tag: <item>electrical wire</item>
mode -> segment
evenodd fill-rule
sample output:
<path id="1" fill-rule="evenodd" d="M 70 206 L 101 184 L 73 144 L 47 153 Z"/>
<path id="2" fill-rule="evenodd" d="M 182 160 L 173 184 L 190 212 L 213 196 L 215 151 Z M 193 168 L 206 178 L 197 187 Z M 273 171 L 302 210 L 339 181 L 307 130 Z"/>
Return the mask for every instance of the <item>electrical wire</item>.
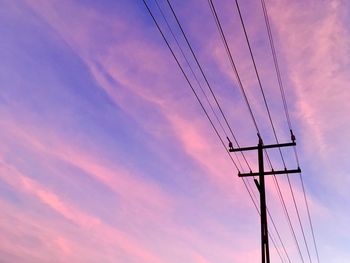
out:
<path id="1" fill-rule="evenodd" d="M 269 209 L 267 209 L 268 214 L 274 228 L 278 236 L 280 242 L 282 246 L 284 252 L 287 257 L 289 263 L 291 263 L 291 261 L 287 252 L 284 244 L 279 233 L 279 231 L 277 231 L 277 228 L 273 219 L 270 213 Z"/>
<path id="2" fill-rule="evenodd" d="M 215 95 L 213 91 L 208 82 L 203 70 L 202 69 L 198 60 L 185 33 L 177 16 L 169 0 L 167 0 L 169 6 L 177 22 L 179 27 L 182 32 L 185 39 L 197 63 L 197 64 L 201 71 L 206 81 L 208 86 L 212 93 L 212 94 L 216 100 L 216 98 Z M 221 111 L 225 119 L 228 126 L 230 127 L 231 126 L 227 123 L 227 119 L 225 117 L 225 116 L 222 111 Z M 239 144 L 234 135 L 232 134 L 235 139 L 236 143 L 238 146 L 239 148 Z M 271 221 L 273 221 L 273 220 L 270 213 Z M 275 226 L 276 225 L 274 225 L 276 232 L 278 232 Z M 219 103 L 218 102 L 218 107 L 220 107 Z M 283 244 L 282 240 L 280 240 L 282 244 Z M 233 133 L 232 131 L 231 129 L 231 133 Z M 248 162 L 247 164 L 249 165 Z M 278 234 L 279 236 L 279 233 Z"/>
<path id="3" fill-rule="evenodd" d="M 289 128 L 292 134 L 292 124 L 290 118 L 288 107 L 284 90 L 284 88 L 280 71 L 276 52 L 274 43 L 273 36 L 269 20 L 269 18 L 266 6 L 265 0 L 261 0 L 262 7 L 264 15 L 265 23 L 267 29 L 270 45 L 274 63 L 276 73 L 278 82 L 283 103 L 284 107 L 285 114 Z M 318 251 L 315 238 L 312 222 L 308 204 L 306 196 L 306 193 L 301 173 L 299 175 L 302 187 L 304 198 L 305 203 L 307 210 L 308 218 L 313 239 L 314 246 L 317 258 L 318 263 L 320 262 L 319 257 Z M 296 147 L 294 147 L 293 146 L 296 159 L 299 168 L 299 162 L 298 153 L 297 155 Z"/>
<path id="4" fill-rule="evenodd" d="M 165 36 L 158 23 L 148 5 L 146 1 L 142 0 L 146 7 L 156 26 L 167 46 L 172 55 L 176 62 L 176 63 L 181 71 L 186 81 L 189 85 L 198 102 L 200 105 L 206 116 L 219 139 L 221 143 L 225 149 L 234 165 L 236 167 L 237 171 L 240 171 L 237 165 L 233 159 L 231 155 L 227 149 L 222 139 L 213 122 L 208 114 L 208 113 L 200 99 L 197 93 L 191 83 L 184 70 L 176 56 L 168 41 Z"/>
<path id="5" fill-rule="evenodd" d="M 146 0 L 142 0 L 146 8 L 153 20 L 158 30 L 162 36 L 167 46 L 176 62 L 186 80 L 195 96 L 205 114 L 214 130 L 216 134 L 219 138 L 221 142 L 238 172 L 240 171 L 236 164 L 232 158 L 225 145 L 215 126 L 209 116 L 205 108 L 188 78 L 180 63 L 165 36 L 159 25 L 152 12 L 147 4 Z M 258 213 L 260 214 L 260 213 L 252 195 L 248 187 L 247 183 L 243 178 L 242 180 L 249 195 Z M 283 263 L 283 260 L 277 246 L 276 245 L 274 241 L 273 242 L 273 243 Z M 268 233 L 270 237 L 271 238 L 272 238 L 270 233 Z"/>
<path id="6" fill-rule="evenodd" d="M 226 40 L 224 31 L 223 30 L 212 0 L 208 0 L 209 3 L 216 23 L 222 40 L 224 44 L 225 48 L 230 60 L 232 68 L 233 69 L 239 83 L 239 85 L 243 94 L 248 107 L 251 114 L 251 117 L 255 125 L 256 131 L 257 129 L 258 134 L 260 134 L 255 118 L 253 114 L 248 100 L 242 83 L 239 76 L 238 72 L 233 60 L 231 52 Z M 295 240 L 299 251 L 300 253 L 300 249 L 296 238 Z M 303 259 L 301 253 L 300 254 L 303 262 Z M 295 236 L 294 230 L 293 232 L 293 236 Z M 287 219 L 290 221 L 290 218 Z"/>
<path id="7" fill-rule="evenodd" d="M 212 11 L 213 16 L 219 30 L 220 35 L 222 40 L 225 47 L 225 49 L 228 54 L 231 66 L 234 72 L 243 95 L 250 114 L 252 120 L 258 134 L 260 134 L 260 132 L 255 118 L 252 110 L 247 96 L 245 91 L 240 77 L 238 73 L 237 68 L 234 61 L 230 50 L 224 33 L 219 19 L 218 18 L 215 8 L 213 4 L 212 0 L 208 0 L 210 6 Z"/>
<path id="8" fill-rule="evenodd" d="M 160 11 L 161 15 L 167 26 L 176 44 L 179 49 L 181 54 L 190 70 L 195 80 L 206 100 L 212 112 L 226 137 L 228 138 L 228 136 L 219 118 L 210 101 L 206 93 L 196 75 L 189 61 L 186 56 L 184 51 L 180 44 L 165 15 L 160 5 L 159 4 L 158 0 L 154 0 L 159 11 Z M 243 170 L 242 164 L 241 163 L 238 157 L 236 152 L 235 151 L 235 156 L 237 160 L 239 167 Z"/>
<path id="9" fill-rule="evenodd" d="M 298 240 L 296 236 L 290 216 L 288 212 L 286 204 L 276 176 L 277 175 L 273 174 L 273 178 L 275 187 L 277 190 L 280 202 L 281 202 L 285 216 L 286 216 L 289 227 L 291 232 L 298 251 L 300 257 L 302 262 L 304 263 L 304 259 L 300 248 Z M 267 153 L 266 149 L 264 149 L 266 154 L 265 155 L 268 162 L 271 170 L 273 170 L 273 167 L 269 156 Z M 289 257 L 286 251 L 285 251 L 288 258 L 290 258 Z"/>
<path id="10" fill-rule="evenodd" d="M 230 124 L 229 124 L 227 119 L 214 92 L 198 59 L 191 45 L 183 28 L 176 14 L 176 13 L 169 0 L 167 0 L 168 5 L 180 29 L 184 38 L 199 69 L 208 87 L 213 98 L 216 103 L 225 122 L 230 131 L 233 138 L 238 148 L 240 146 L 236 137 L 232 129 Z M 251 172 L 251 168 L 244 154 L 241 152 L 242 156 L 246 163 Z"/>
<path id="11" fill-rule="evenodd" d="M 269 108 L 263 87 L 260 78 L 257 68 L 253 53 L 251 47 L 243 19 L 240 9 L 239 5 L 238 0 L 235 0 L 236 5 L 241 23 L 249 50 L 251 58 L 259 85 L 264 101 L 265 105 L 269 118 L 273 131 L 274 136 L 277 144 L 278 143 L 279 143 L 275 128 Z M 299 223 L 302 233 L 307 252 L 310 262 L 312 262 L 308 245 L 306 239 L 304 231 L 296 201 L 288 173 L 287 175 L 288 185 L 289 185 L 292 196 L 293 201 L 296 211 Z M 282 152 L 280 146 L 279 149 L 280 155 L 284 165 L 285 168 L 286 166 Z M 286 108 L 286 104 L 284 103 L 284 104 Z M 284 99 L 286 98 L 283 95 Z"/>
<path id="12" fill-rule="evenodd" d="M 291 129 L 292 131 L 292 126 L 289 113 L 285 94 L 282 80 L 278 63 L 275 47 L 273 42 L 273 38 L 271 29 L 269 21 L 266 7 L 265 2 L 264 0 L 261 0 L 262 7 L 264 15 L 265 23 L 267 29 L 270 45 L 274 63 L 276 74 L 277 74 L 277 78 L 283 103 L 285 114 L 290 131 Z"/>

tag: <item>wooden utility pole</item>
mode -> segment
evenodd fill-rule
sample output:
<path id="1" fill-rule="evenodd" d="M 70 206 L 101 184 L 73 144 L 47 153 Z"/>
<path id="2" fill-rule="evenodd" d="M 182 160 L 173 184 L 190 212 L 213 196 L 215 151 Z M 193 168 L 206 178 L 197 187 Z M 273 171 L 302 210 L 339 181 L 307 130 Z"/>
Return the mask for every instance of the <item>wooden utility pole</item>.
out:
<path id="1" fill-rule="evenodd" d="M 254 150 L 258 150 L 258 156 L 259 172 L 253 173 L 254 172 L 246 173 L 238 173 L 238 177 L 242 177 L 259 176 L 259 182 L 256 178 L 254 181 L 258 189 L 260 196 L 260 205 L 261 227 L 261 245 L 262 259 L 262 263 L 270 263 L 268 231 L 266 211 L 266 206 L 265 183 L 264 176 L 267 175 L 285 174 L 296 173 L 300 173 L 301 171 L 299 167 L 297 169 L 289 170 L 286 169 L 278 171 L 273 171 L 275 170 L 264 172 L 264 149 L 275 148 L 288 147 L 296 145 L 295 141 L 295 137 L 292 133 L 291 137 L 292 141 L 291 143 L 276 144 L 268 145 L 264 145 L 262 139 L 258 133 L 259 141 L 257 146 L 238 148 L 233 148 L 231 141 L 229 147 L 229 152 L 237 152 Z"/>

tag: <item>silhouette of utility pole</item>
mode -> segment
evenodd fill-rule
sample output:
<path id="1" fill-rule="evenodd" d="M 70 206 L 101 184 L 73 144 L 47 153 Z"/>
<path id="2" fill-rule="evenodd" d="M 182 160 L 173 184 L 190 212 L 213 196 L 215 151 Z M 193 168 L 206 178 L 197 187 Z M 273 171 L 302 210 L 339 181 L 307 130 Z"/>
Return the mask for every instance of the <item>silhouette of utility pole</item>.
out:
<path id="1" fill-rule="evenodd" d="M 275 144 L 269 145 L 264 145 L 262 139 L 258 133 L 259 141 L 257 146 L 238 148 L 233 148 L 232 142 L 228 138 L 229 142 L 229 152 L 237 152 L 254 150 L 258 150 L 258 156 L 259 172 L 253 173 L 251 170 L 250 173 L 238 173 L 239 178 L 240 177 L 259 176 L 259 181 L 255 178 L 254 181 L 260 194 L 260 205 L 261 227 L 261 241 L 262 259 L 262 263 L 270 263 L 269 247 L 266 208 L 265 184 L 264 177 L 266 175 L 286 174 L 295 173 L 300 173 L 301 171 L 299 167 L 297 169 L 289 170 L 286 169 L 278 171 L 264 171 L 264 158 L 263 149 L 287 147 L 296 145 L 295 141 L 295 137 L 291 131 L 291 138 L 292 142 L 290 143 Z"/>

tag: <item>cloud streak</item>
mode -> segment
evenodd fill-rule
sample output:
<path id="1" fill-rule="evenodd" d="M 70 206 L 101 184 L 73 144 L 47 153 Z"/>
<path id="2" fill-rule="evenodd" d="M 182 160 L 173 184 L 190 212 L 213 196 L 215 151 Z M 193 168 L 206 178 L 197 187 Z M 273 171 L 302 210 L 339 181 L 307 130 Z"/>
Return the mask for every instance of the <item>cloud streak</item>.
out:
<path id="1" fill-rule="evenodd" d="M 9 231 L 11 216 L 7 218 L 0 227 L 9 236 L 31 236 L 32 240 L 17 246 L 8 241 L 1 247 L 0 254 L 8 253 L 9 261 L 19 261 L 27 255 L 34 262 L 44 262 L 53 258 L 59 262 L 167 262 L 252 262 L 259 256 L 258 217 L 233 167 L 158 35 L 140 4 L 128 1 L 83 3 L 67 1 L 27 1 L 17 2 L 5 1 L 4 5 L 9 11 L 2 17 L 4 25 L 16 25 L 15 35 L 8 32 L 0 50 L 9 63 L 3 76 L 4 92 L 0 95 L 1 135 L 2 140 L 0 177 L 2 182 L 0 205 L 18 221 L 19 229 Z M 333 1 L 321 6 L 312 1 L 303 2 L 269 1 L 269 6 L 280 57 L 286 76 L 286 87 L 300 147 L 307 185 L 310 190 L 310 206 L 317 219 L 316 227 L 320 230 L 332 214 L 319 189 L 330 183 L 332 190 L 340 193 L 331 198 L 333 202 L 344 196 L 342 182 L 347 180 L 343 174 L 329 180 L 326 174 L 334 168 L 333 162 L 339 161 L 341 169 L 346 167 L 347 152 L 339 153 L 340 138 L 347 138 L 348 124 L 334 117 L 348 111 L 347 73 L 348 33 L 345 23 L 346 17 L 340 2 Z M 198 17 L 185 16 L 187 5 L 176 1 L 175 6 L 179 12 L 219 99 L 242 145 L 256 144 L 256 136 L 247 115 L 245 106 L 228 69 L 214 25 L 210 24 L 205 35 L 200 31 L 210 12 L 206 5 L 198 5 Z M 225 27 L 232 37 L 231 42 L 259 123 L 265 123 L 266 115 L 250 69 L 251 61 L 242 48 L 241 30 L 231 15 L 232 3 L 223 1 L 219 6 Z M 261 15 L 246 14 L 253 46 L 261 69 L 270 62 Z M 282 139 L 288 132 L 281 114 L 281 102 L 274 83 L 273 70 L 261 70 L 279 135 Z M 278 219 L 283 213 L 276 197 L 275 189 L 269 180 L 268 189 L 271 210 Z M 297 255 L 289 236 L 287 226 L 280 222 L 279 227 L 293 259 Z M 281 179 L 280 184 L 289 208 L 293 208 L 286 181 Z M 304 203 L 298 180 L 292 179 L 298 204 Z M 244 12 L 253 8 L 255 14 L 260 12 L 257 6 L 242 2 Z M 268 142 L 271 135 L 271 127 L 262 125 L 261 129 Z M 29 247 L 37 241 L 41 250 L 34 254 Z M 256 157 L 248 156 L 251 167 L 256 168 Z M 325 232 L 321 232 L 323 248 L 327 245 Z M 32 231 L 29 227 L 37 221 L 43 222 Z M 20 207 L 26 208 L 26 214 L 21 218 Z M 321 187 L 312 187 L 317 178 Z M 278 167 L 279 159 L 273 157 L 273 163 Z M 26 201 L 22 204 L 15 203 L 16 198 Z M 346 250 L 340 249 L 346 259 Z M 322 160 L 321 169 L 316 166 Z M 188 6 L 197 6 L 195 1 Z M 327 140 L 331 135 L 332 143 Z"/>

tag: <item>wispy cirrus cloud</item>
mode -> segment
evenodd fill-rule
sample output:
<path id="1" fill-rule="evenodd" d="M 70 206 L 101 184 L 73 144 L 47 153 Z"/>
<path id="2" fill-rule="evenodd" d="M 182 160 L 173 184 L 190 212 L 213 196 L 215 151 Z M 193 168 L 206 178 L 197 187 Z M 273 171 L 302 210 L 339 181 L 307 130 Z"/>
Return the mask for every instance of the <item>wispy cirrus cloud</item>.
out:
<path id="1" fill-rule="evenodd" d="M 290 3 L 287 14 L 282 15 L 277 12 L 278 4 L 272 9 L 272 16 L 274 23 L 285 25 L 276 28 L 279 38 L 284 40 L 282 44 L 283 51 L 290 73 L 289 86 L 295 88 L 296 98 L 296 109 L 298 113 L 298 118 L 302 124 L 301 128 L 302 141 L 305 146 L 305 151 L 311 157 L 316 152 L 319 157 L 325 159 L 325 164 L 322 169 L 332 170 L 336 165 L 331 165 L 338 163 L 345 164 L 344 156 L 345 152 L 339 152 L 337 146 L 348 137 L 348 132 L 347 118 L 349 94 L 346 87 L 349 80 L 347 72 L 348 56 L 350 52 L 349 45 L 350 37 L 346 25 L 346 4 L 339 1 L 332 1 L 319 5 L 314 1 L 309 1 L 305 3 Z M 322 180 L 328 181 L 329 175 Z M 312 13 L 307 11 L 313 9 Z M 309 23 L 305 24 L 306 19 Z"/>
<path id="2" fill-rule="evenodd" d="M 10 167 L 3 162 L 1 168 L 1 178 L 7 182 L 10 185 L 20 191 L 38 198 L 42 203 L 48 206 L 62 216 L 73 223 L 77 224 L 83 231 L 87 231 L 94 236 L 103 236 L 107 244 L 111 245 L 115 244 L 120 249 L 127 253 L 129 257 L 132 256 L 138 258 L 144 262 L 157 262 L 160 260 L 133 241 L 123 233 L 114 228 L 104 224 L 96 217 L 81 212 L 78 208 L 71 205 L 64 201 L 59 197 L 28 177 L 22 175 L 12 167 Z M 65 252 L 70 249 L 64 239 L 58 239 L 58 244 Z"/>
<path id="3" fill-rule="evenodd" d="M 8 67 L 2 72 L 10 72 L 4 91 L 0 99 L 4 103 L 0 108 L 3 144 L 1 155 L 3 162 L 1 177 L 10 196 L 28 196 L 26 204 L 48 214 L 40 216 L 27 212 L 28 218 L 42 220 L 45 226 L 31 232 L 23 221 L 18 221 L 22 228 L 17 234 L 34 236 L 49 232 L 44 240 L 53 248 L 42 247 L 41 255 L 33 253 L 32 258 L 46 260 L 51 250 L 63 255 L 58 262 L 86 260 L 71 253 L 78 249 L 84 254 L 96 245 L 102 251 L 89 254 L 93 259 L 101 257 L 107 261 L 117 258 L 124 262 L 192 262 L 243 262 L 258 257 L 259 240 L 253 237 L 259 232 L 257 215 L 233 167 L 162 42 L 153 25 L 140 5 L 128 1 L 83 3 L 64 1 L 28 1 L 19 2 L 4 1 L 9 11 L 4 19 L 7 24 L 16 25 L 16 31 L 24 33 L 5 38 Z M 347 106 L 340 105 L 323 107 L 326 100 L 346 101 L 345 83 L 347 75 L 336 64 L 346 65 L 347 46 L 338 35 L 348 35 L 339 15 L 341 11 L 336 2 L 320 7 L 314 12 L 298 12 L 301 3 L 271 3 L 273 27 L 281 38 L 288 39 L 285 45 L 278 38 L 278 44 L 284 48 L 279 54 L 289 67 L 282 67 L 290 73 L 287 93 L 298 102 L 291 101 L 293 118 L 297 120 L 296 128 L 306 145 L 315 136 L 322 156 L 327 159 L 327 135 L 345 135 L 339 131 L 343 124 L 332 117 Z M 216 29 L 213 23 L 204 38 L 200 30 L 210 14 L 207 5 L 199 5 L 198 10 L 206 10 L 205 14 L 192 19 L 183 15 L 186 26 L 198 48 L 198 54 L 205 65 L 219 99 L 243 142 L 256 144 L 256 134 L 249 124 L 240 93 L 231 90 L 232 77 L 218 39 L 211 41 Z M 240 47 L 244 41 L 236 37 L 232 43 L 255 111 L 261 123 L 266 116 L 249 67 L 251 63 Z M 259 61 L 268 64 L 261 44 L 263 25 L 249 14 L 248 26 Z M 317 191 L 312 191 L 310 206 L 317 216 L 319 226 L 330 217 L 329 210 L 322 205 Z M 273 187 L 269 188 L 271 211 L 282 216 Z M 284 131 L 279 103 L 272 103 L 272 109 L 277 118 L 278 131 Z M 17 206 L 6 199 L 4 207 L 19 219 Z M 228 29 L 234 24 L 230 15 L 222 13 Z M 273 71 L 262 71 L 268 84 L 272 83 Z M 298 204 L 304 202 L 299 184 L 295 192 Z M 269 98 L 277 98 L 277 90 L 268 87 Z M 289 192 L 286 180 L 280 183 L 284 194 Z M 31 254 L 27 244 L 21 247 L 21 254 Z M 332 83 L 337 87 L 335 92 L 325 87 L 325 83 Z M 310 161 L 312 155 L 302 148 L 302 155 Z M 331 55 L 334 45 L 339 48 L 341 55 Z M 261 129 L 267 137 L 271 132 L 269 125 Z M 54 222 L 60 223 L 57 231 L 50 231 Z M 4 250 L 16 251 L 9 241 Z M 184 4 L 176 3 L 176 10 L 184 11 Z M 332 74 L 328 74 L 326 64 L 332 64 Z M 305 172 L 314 169 L 312 163 L 306 165 Z M 294 207 L 288 193 L 287 206 Z M 314 6 L 311 0 L 304 9 Z M 290 242 L 285 242 L 295 255 Z M 244 11 L 254 6 L 248 3 Z M 321 93 L 316 87 L 324 85 Z M 255 164 L 255 157 L 248 160 Z M 286 227 L 281 224 L 283 235 Z M 338 127 L 336 131 L 327 127 Z M 75 238 L 70 232 L 78 233 Z M 238 26 L 232 32 L 239 32 Z M 8 228 L 8 221 L 3 228 Z"/>

